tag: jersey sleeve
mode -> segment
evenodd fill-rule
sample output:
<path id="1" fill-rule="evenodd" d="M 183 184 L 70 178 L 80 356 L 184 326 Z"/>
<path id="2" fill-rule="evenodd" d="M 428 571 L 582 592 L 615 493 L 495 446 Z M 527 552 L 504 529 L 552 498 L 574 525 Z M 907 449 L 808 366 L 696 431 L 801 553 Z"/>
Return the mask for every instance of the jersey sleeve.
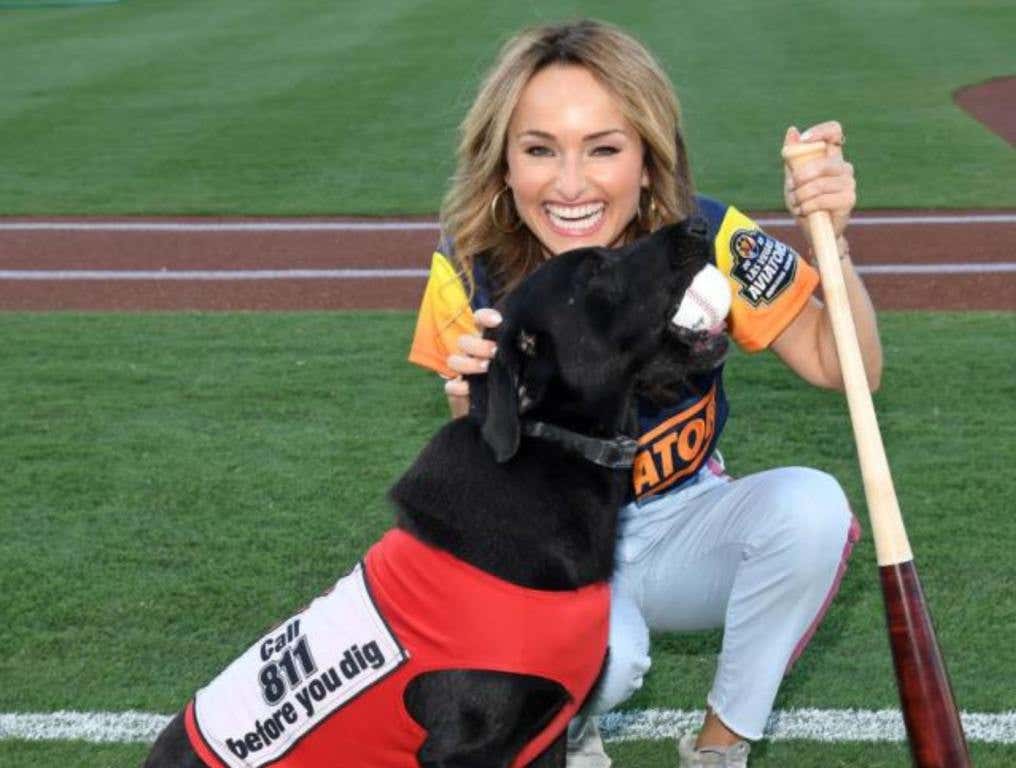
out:
<path id="1" fill-rule="evenodd" d="M 714 244 L 718 268 L 726 274 L 731 284 L 732 302 L 727 329 L 736 343 L 749 353 L 767 348 L 803 309 L 819 282 L 818 272 L 790 247 L 762 231 L 756 223 L 735 208 L 728 207 L 717 232 Z"/>
<path id="2" fill-rule="evenodd" d="M 446 359 L 457 347 L 456 343 L 459 336 L 468 333 L 477 333 L 477 328 L 466 291 L 459 276 L 445 255 L 438 251 L 433 254 L 430 273 L 421 304 L 409 356 L 411 362 L 446 377 L 453 377 L 457 374 L 447 366 Z"/>

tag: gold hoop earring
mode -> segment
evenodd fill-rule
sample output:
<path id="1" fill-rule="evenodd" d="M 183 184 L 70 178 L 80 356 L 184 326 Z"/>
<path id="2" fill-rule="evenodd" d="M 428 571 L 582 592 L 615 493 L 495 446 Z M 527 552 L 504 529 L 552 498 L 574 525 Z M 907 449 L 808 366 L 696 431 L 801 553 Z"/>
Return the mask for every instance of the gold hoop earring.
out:
<path id="1" fill-rule="evenodd" d="M 521 218 L 517 218 L 513 226 L 509 226 L 503 223 L 499 220 L 498 213 L 499 202 L 503 196 L 510 188 L 506 185 L 492 198 L 490 206 L 490 217 L 495 229 L 504 234 L 510 234 L 519 230 L 523 223 Z M 512 206 L 510 202 L 507 205 L 510 212 Z"/>
<path id="2" fill-rule="evenodd" d="M 643 213 L 643 197 L 641 194 L 637 210 L 637 221 L 645 230 L 651 230 L 653 226 L 654 222 L 657 217 L 657 207 L 655 197 L 649 189 L 644 189 L 649 198 L 648 213 Z"/>

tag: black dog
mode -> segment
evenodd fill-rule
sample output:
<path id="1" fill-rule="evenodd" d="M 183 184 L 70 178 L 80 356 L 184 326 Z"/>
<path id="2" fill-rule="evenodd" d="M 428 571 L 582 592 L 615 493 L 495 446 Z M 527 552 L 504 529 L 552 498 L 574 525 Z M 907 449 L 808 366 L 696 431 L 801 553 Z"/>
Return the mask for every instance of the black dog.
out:
<path id="1" fill-rule="evenodd" d="M 398 523 L 334 589 L 259 641 L 197 696 L 161 733 L 145 765 L 149 768 L 260 765 L 396 768 L 403 767 L 564 766 L 565 726 L 592 689 L 604 662 L 617 511 L 628 496 L 636 426 L 635 393 L 663 401 L 679 390 L 686 374 L 713 368 L 726 352 L 726 337 L 676 328 L 671 321 L 693 276 L 708 263 L 710 244 L 700 223 L 673 225 L 622 249 L 579 249 L 548 260 L 502 302 L 503 323 L 497 333 L 498 349 L 487 376 L 471 380 L 471 415 L 443 426 L 391 491 Z"/>

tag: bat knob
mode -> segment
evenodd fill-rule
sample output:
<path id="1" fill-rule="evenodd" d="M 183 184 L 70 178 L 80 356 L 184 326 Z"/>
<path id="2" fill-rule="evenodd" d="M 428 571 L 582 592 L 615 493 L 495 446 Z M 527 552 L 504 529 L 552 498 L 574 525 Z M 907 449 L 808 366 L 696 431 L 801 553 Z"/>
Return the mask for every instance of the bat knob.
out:
<path id="1" fill-rule="evenodd" d="M 826 148 L 826 142 L 804 142 L 802 143 L 791 144 L 785 145 L 782 149 L 781 154 L 785 162 L 792 170 L 813 159 L 825 156 Z"/>

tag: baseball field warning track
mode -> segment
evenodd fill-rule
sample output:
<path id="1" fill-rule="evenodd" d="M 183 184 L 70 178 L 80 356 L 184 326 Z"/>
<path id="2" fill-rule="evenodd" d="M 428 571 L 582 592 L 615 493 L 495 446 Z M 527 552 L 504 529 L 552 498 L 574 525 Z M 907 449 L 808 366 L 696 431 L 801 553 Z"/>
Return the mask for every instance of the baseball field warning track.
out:
<path id="1" fill-rule="evenodd" d="M 389 309 L 412 310 L 417 307 L 439 231 L 434 219 L 352 219 L 70 218 L 48 219 L 0 219 L 0 311 L 175 311 Z M 852 220 L 849 234 L 855 261 L 878 309 L 1016 310 L 1016 211 L 882 211 L 859 214 Z M 754 213 L 763 228 L 800 250 L 806 247 L 792 221 L 783 214 Z"/>

